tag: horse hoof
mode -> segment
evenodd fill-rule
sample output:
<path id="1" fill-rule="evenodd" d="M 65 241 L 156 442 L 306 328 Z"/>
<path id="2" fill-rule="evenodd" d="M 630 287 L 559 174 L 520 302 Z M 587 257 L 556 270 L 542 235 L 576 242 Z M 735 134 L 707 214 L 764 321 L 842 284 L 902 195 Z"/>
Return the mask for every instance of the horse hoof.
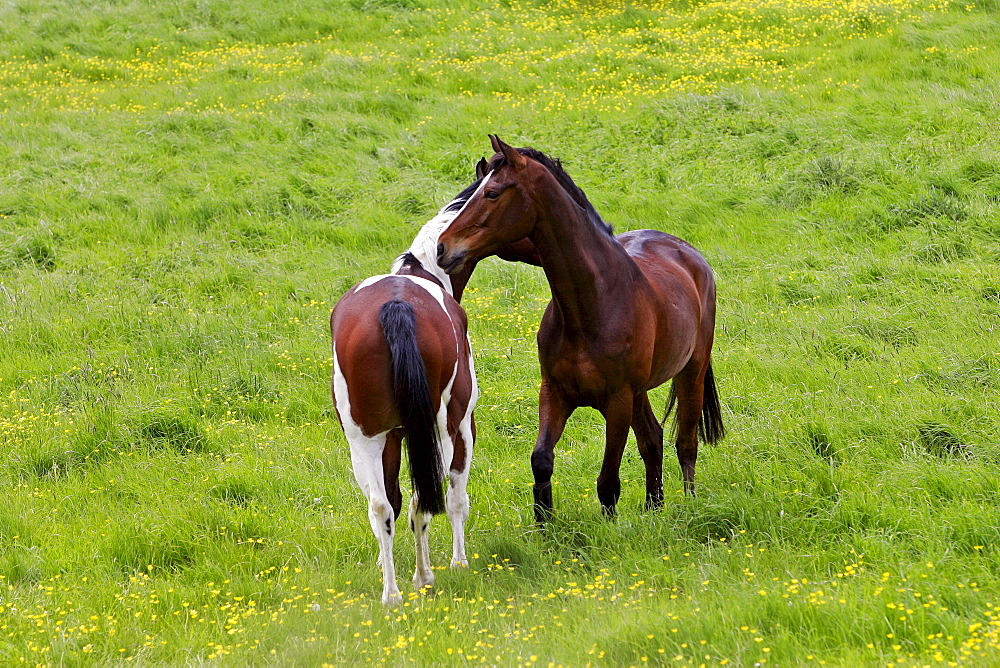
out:
<path id="1" fill-rule="evenodd" d="M 382 601 L 383 605 L 390 607 L 397 607 L 402 603 L 403 599 L 401 593 L 397 591 L 398 592 L 393 593 L 383 594 Z"/>
<path id="2" fill-rule="evenodd" d="M 467 559 L 463 557 L 462 559 L 454 560 L 450 563 L 452 568 L 468 568 L 468 563 Z"/>
<path id="3" fill-rule="evenodd" d="M 547 505 L 536 503 L 534 506 L 534 515 L 536 524 L 542 527 L 552 519 L 553 515 L 553 510 L 551 505 Z"/>
<path id="4" fill-rule="evenodd" d="M 544 482 L 542 483 L 535 483 L 533 487 L 534 503 L 534 511 L 536 523 L 543 526 L 552 516 L 553 506 L 551 482 Z"/>
<path id="5" fill-rule="evenodd" d="M 419 591 L 424 590 L 422 589 L 433 587 L 435 580 L 433 573 L 428 572 L 427 574 L 423 574 L 415 573 L 412 581 L 415 589 Z"/>

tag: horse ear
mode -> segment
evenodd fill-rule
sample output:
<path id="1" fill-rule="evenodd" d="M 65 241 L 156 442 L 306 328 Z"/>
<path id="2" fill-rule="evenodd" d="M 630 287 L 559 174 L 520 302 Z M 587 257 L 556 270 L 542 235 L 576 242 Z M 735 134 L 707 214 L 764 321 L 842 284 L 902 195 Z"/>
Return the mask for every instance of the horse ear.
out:
<path id="1" fill-rule="evenodd" d="M 526 159 L 518 151 L 501 140 L 495 135 L 489 135 L 493 149 L 497 152 L 503 154 L 510 164 L 518 168 L 523 167 L 526 163 Z"/>
<path id="2" fill-rule="evenodd" d="M 481 157 L 476 166 L 475 171 L 477 180 L 484 178 L 488 172 L 488 164 L 485 159 Z"/>

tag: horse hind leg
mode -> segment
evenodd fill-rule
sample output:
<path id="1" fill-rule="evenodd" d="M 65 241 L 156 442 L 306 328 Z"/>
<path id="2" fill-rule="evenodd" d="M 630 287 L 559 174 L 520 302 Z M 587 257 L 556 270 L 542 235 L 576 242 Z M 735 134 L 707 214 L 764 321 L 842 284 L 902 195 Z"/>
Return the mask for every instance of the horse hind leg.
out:
<path id="1" fill-rule="evenodd" d="M 383 475 L 386 494 L 394 513 L 394 517 L 398 520 L 402 507 L 402 496 L 399 481 L 399 477 L 401 461 L 403 432 L 399 429 L 393 429 L 386 435 L 386 443 L 382 455 Z"/>
<path id="2" fill-rule="evenodd" d="M 662 468 L 663 452 L 663 429 L 656 417 L 649 402 L 648 395 L 644 392 L 635 397 L 633 404 L 632 427 L 635 434 L 639 451 L 645 466 L 646 488 L 646 498 L 645 503 L 647 510 L 653 510 L 661 508 L 663 504 Z"/>
<path id="3" fill-rule="evenodd" d="M 380 549 L 379 560 L 382 569 L 383 581 L 382 603 L 389 606 L 401 602 L 401 595 L 396 582 L 393 549 L 395 512 L 386 492 L 382 460 L 387 435 L 384 433 L 370 438 L 357 435 L 350 439 L 351 455 L 355 478 L 368 501 L 368 517 Z"/>
<path id="4" fill-rule="evenodd" d="M 419 510 L 417 503 L 419 498 L 416 491 L 411 499 L 409 514 L 411 529 L 414 534 L 416 561 L 413 582 L 415 589 L 419 590 L 433 586 L 435 579 L 429 558 L 429 526 L 432 515 Z M 442 397 L 436 419 L 440 450 L 440 461 L 443 469 L 442 478 L 447 476 L 449 467 L 448 462 L 452 461 L 455 448 L 452 434 L 448 427 L 448 406 L 450 402 L 447 393 Z M 448 505 L 446 495 L 446 510 Z"/>
<path id="5" fill-rule="evenodd" d="M 704 399 L 705 367 L 700 361 L 696 363 L 693 357 L 686 367 L 674 379 L 673 392 L 676 397 L 677 407 L 675 428 L 676 432 L 675 446 L 682 474 L 685 493 L 695 497 L 695 470 L 698 451 L 698 427 L 702 412 Z"/>
<path id="6" fill-rule="evenodd" d="M 419 496 L 415 489 L 409 504 L 409 519 L 410 527 L 414 537 L 415 555 L 415 568 L 412 580 L 414 588 L 418 591 L 433 586 L 435 581 L 429 554 L 429 530 L 432 514 L 421 510 L 418 505 Z"/>
<path id="7" fill-rule="evenodd" d="M 455 436 L 455 453 L 449 473 L 449 487 L 446 494 L 446 511 L 451 525 L 453 542 L 452 567 L 467 567 L 468 562 L 465 550 L 465 527 L 469 514 L 469 500 L 467 488 L 472 454 L 475 428 L 472 414 L 470 409 L 468 415 L 464 417 Z"/>

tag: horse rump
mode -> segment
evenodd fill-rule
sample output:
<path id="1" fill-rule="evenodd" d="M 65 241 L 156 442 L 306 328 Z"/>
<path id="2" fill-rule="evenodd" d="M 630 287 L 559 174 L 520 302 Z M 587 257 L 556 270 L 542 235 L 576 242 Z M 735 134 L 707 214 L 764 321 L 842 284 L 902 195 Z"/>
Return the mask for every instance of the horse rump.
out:
<path id="1" fill-rule="evenodd" d="M 426 368 L 417 342 L 415 313 L 412 304 L 395 298 L 384 303 L 379 309 L 379 319 L 383 334 L 389 347 L 392 365 L 394 399 L 406 437 L 411 479 L 419 510 L 437 515 L 444 511 L 443 472 L 436 418 L 426 375 Z"/>

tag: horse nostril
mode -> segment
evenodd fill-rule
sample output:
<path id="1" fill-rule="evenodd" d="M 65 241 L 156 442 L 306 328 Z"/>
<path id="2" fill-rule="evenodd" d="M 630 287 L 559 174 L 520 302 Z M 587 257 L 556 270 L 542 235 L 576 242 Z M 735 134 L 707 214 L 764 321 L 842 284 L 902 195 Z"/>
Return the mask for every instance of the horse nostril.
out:
<path id="1" fill-rule="evenodd" d="M 440 259 L 444 256 L 445 252 L 445 248 L 443 244 L 444 243 L 439 243 L 437 247 L 437 258 Z"/>

